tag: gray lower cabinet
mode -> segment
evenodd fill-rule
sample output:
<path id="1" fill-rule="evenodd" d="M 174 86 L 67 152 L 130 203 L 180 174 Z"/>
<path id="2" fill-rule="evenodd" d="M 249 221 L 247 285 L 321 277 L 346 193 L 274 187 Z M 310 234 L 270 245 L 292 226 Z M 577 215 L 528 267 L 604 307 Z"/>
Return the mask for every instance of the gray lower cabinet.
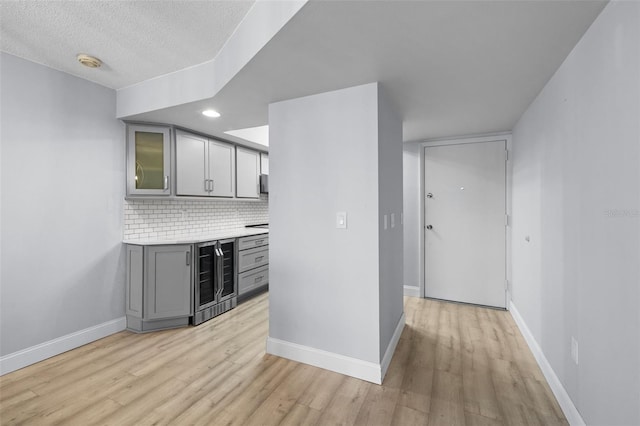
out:
<path id="1" fill-rule="evenodd" d="M 266 265 L 261 267 L 241 273 L 239 274 L 238 289 L 239 294 L 243 295 L 249 292 L 263 287 L 267 285 L 269 281 L 269 276 L 268 265 Z"/>
<path id="2" fill-rule="evenodd" d="M 243 295 L 246 297 L 254 292 L 267 286 L 269 281 L 268 265 L 269 261 L 268 252 L 268 234 L 262 234 L 253 236 L 239 238 L 237 246 L 238 248 L 237 260 L 238 268 L 238 295 L 241 300 Z"/>
<path id="3" fill-rule="evenodd" d="M 142 246 L 136 245 L 127 245 L 126 282 L 126 306 L 127 328 L 132 331 L 141 332 L 184 326 L 189 325 L 189 318 L 193 313 L 192 277 L 193 249 L 191 245 Z"/>
<path id="4" fill-rule="evenodd" d="M 262 266 L 267 265 L 269 261 L 268 256 L 268 246 L 263 246 L 240 251 L 238 257 L 238 272 L 244 272 Z"/>

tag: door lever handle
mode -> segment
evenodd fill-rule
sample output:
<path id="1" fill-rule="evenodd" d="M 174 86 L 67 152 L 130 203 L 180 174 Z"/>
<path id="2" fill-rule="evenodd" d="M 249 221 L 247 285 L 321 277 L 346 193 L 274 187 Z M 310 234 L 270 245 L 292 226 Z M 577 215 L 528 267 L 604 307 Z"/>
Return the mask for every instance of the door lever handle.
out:
<path id="1" fill-rule="evenodd" d="M 427 224 L 426 229 L 431 230 L 433 229 L 433 226 L 432 225 L 428 225 Z"/>
<path id="2" fill-rule="evenodd" d="M 433 198 L 433 194 L 431 193 L 429 193 L 425 196 L 428 198 Z"/>

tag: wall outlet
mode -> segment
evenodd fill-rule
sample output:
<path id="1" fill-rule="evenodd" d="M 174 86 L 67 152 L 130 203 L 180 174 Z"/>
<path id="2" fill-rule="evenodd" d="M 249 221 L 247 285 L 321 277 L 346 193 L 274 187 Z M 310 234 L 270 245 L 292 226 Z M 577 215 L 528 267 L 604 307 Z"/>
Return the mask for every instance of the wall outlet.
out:
<path id="1" fill-rule="evenodd" d="M 578 365 L 579 361 L 578 348 L 578 343 L 576 339 L 572 335 L 571 340 L 571 357 L 575 364 Z"/>

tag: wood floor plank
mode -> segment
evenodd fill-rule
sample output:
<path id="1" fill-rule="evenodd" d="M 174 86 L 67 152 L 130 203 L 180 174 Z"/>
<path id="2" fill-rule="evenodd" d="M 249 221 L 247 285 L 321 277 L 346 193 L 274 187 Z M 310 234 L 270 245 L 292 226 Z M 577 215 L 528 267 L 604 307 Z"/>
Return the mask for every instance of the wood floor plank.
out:
<path id="1" fill-rule="evenodd" d="M 280 424 L 280 426 L 298 426 L 302 425 L 309 426 L 313 426 L 317 424 L 321 414 L 321 411 L 314 409 L 304 405 L 298 404 L 294 404 Z"/>
<path id="2" fill-rule="evenodd" d="M 198 326 L 144 334 L 122 332 L 9 374 L 0 378 L 0 425 L 73 425 L 257 425 L 481 425 L 567 425 L 566 419 L 518 329 L 508 312 L 426 299 L 405 298 L 406 324 L 382 386 L 266 354 L 264 344 L 268 331 L 268 296 L 266 292 L 240 305 L 235 309 Z"/>
<path id="3" fill-rule="evenodd" d="M 507 361 L 499 359 L 492 359 L 492 380 L 494 384 L 502 418 L 505 424 L 513 424 L 544 425 L 543 414 L 544 407 L 536 407 L 532 406 L 526 387 L 525 383 L 518 370 L 512 361 Z"/>
<path id="4" fill-rule="evenodd" d="M 83 405 L 82 409 L 71 415 L 64 415 L 62 419 L 55 422 L 52 424 L 59 425 L 82 425 L 99 424 L 99 419 L 107 419 L 118 411 L 122 409 L 121 405 L 108 398 L 90 402 Z"/>
<path id="5" fill-rule="evenodd" d="M 341 384 L 337 390 L 335 395 L 327 407 L 323 412 L 319 420 L 319 424 L 328 425 L 353 425 L 364 402 L 365 397 L 370 387 L 375 385 L 348 376 Z"/>
<path id="6" fill-rule="evenodd" d="M 551 398 L 552 393 L 547 383 L 526 377 L 524 380 L 528 396 L 529 395 L 532 407 L 545 407 L 546 409 L 539 411 L 539 415 L 547 425 L 567 425 L 568 423 L 564 417 L 560 407 L 555 398 Z"/>
<path id="7" fill-rule="evenodd" d="M 466 414 L 472 413 L 501 422 L 501 416 L 496 394 L 489 369 L 490 361 L 487 351 L 483 345 L 485 337 L 482 330 L 474 325 L 478 323 L 478 307 L 474 309 L 463 309 L 460 316 L 461 320 L 459 324 L 460 330 L 462 353 L 462 376 L 464 400 L 464 407 Z"/>
<path id="8" fill-rule="evenodd" d="M 492 418 L 485 417 L 476 413 L 465 411 L 465 424 L 471 426 L 501 426 L 503 425 L 502 421 Z"/>
<path id="9" fill-rule="evenodd" d="M 445 371 L 435 370 L 433 381 L 433 392 L 429 416 L 429 426 L 450 425 L 465 425 L 464 404 L 464 399 L 462 385 L 462 376 Z"/>
<path id="10" fill-rule="evenodd" d="M 234 390 L 230 392 L 221 399 L 221 403 L 223 407 L 221 414 L 213 413 L 202 417 L 203 421 L 209 421 L 209 425 L 217 422 L 221 424 L 236 425 L 244 425 L 252 414 L 262 405 L 272 393 L 294 370 L 300 364 L 284 359 L 278 359 L 271 367 L 262 374 L 252 380 L 246 380 L 240 383 Z"/>
<path id="11" fill-rule="evenodd" d="M 457 313 L 459 306 L 458 304 L 448 303 L 441 309 L 439 319 L 437 330 L 437 336 L 435 354 L 435 369 L 443 371 L 460 376 L 462 373 L 461 344 Z"/>
<path id="12" fill-rule="evenodd" d="M 299 397 L 310 384 L 312 379 L 318 374 L 318 369 L 308 365 L 298 364 L 287 377 L 285 381 L 279 384 L 274 390 L 256 410 L 251 415 L 244 424 L 251 426 L 262 426 L 277 425 L 284 419 L 295 404 Z"/>
<path id="13" fill-rule="evenodd" d="M 434 368 L 411 368 L 411 374 L 406 374 L 401 390 L 398 403 L 403 406 L 428 414 L 430 410 L 433 384 Z"/>
<path id="14" fill-rule="evenodd" d="M 422 426 L 426 426 L 428 423 L 428 414 L 402 405 L 397 405 L 394 411 L 392 422 L 392 426 L 404 426 L 409 425 Z"/>
<path id="15" fill-rule="evenodd" d="M 116 426 L 137 424 L 138 420 L 154 409 L 157 405 L 175 397 L 183 391 L 187 384 L 177 379 L 171 379 L 156 386 L 153 392 L 147 392 L 142 394 L 132 401 L 124 405 L 119 409 L 97 420 L 96 423 L 103 425 L 111 425 Z"/>
<path id="16" fill-rule="evenodd" d="M 335 395 L 336 391 L 342 384 L 346 378 L 346 376 L 333 372 L 327 371 L 316 377 L 310 387 L 305 390 L 298 400 L 298 404 L 304 405 L 319 411 L 324 411 Z"/>
<path id="17" fill-rule="evenodd" d="M 380 426 L 391 425 L 393 420 L 394 410 L 398 400 L 400 391 L 399 389 L 389 388 L 385 386 L 370 386 L 359 411 L 354 424 L 363 426 L 370 425 L 375 425 Z"/>
<path id="18" fill-rule="evenodd" d="M 389 388 L 400 388 L 404 380 L 407 369 L 406 368 L 411 351 L 411 344 L 413 331 L 409 325 L 406 325 L 396 347 L 395 351 L 385 377 L 384 380 L 384 385 Z"/>

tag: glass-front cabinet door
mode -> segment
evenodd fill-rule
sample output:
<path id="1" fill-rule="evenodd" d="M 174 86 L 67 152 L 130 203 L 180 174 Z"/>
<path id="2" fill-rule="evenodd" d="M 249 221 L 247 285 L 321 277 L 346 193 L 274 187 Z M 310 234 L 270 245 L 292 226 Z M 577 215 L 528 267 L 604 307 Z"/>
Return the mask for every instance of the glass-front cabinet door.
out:
<path id="1" fill-rule="evenodd" d="M 127 195 L 171 195 L 170 133 L 170 127 L 134 125 L 128 125 L 127 140 Z"/>

